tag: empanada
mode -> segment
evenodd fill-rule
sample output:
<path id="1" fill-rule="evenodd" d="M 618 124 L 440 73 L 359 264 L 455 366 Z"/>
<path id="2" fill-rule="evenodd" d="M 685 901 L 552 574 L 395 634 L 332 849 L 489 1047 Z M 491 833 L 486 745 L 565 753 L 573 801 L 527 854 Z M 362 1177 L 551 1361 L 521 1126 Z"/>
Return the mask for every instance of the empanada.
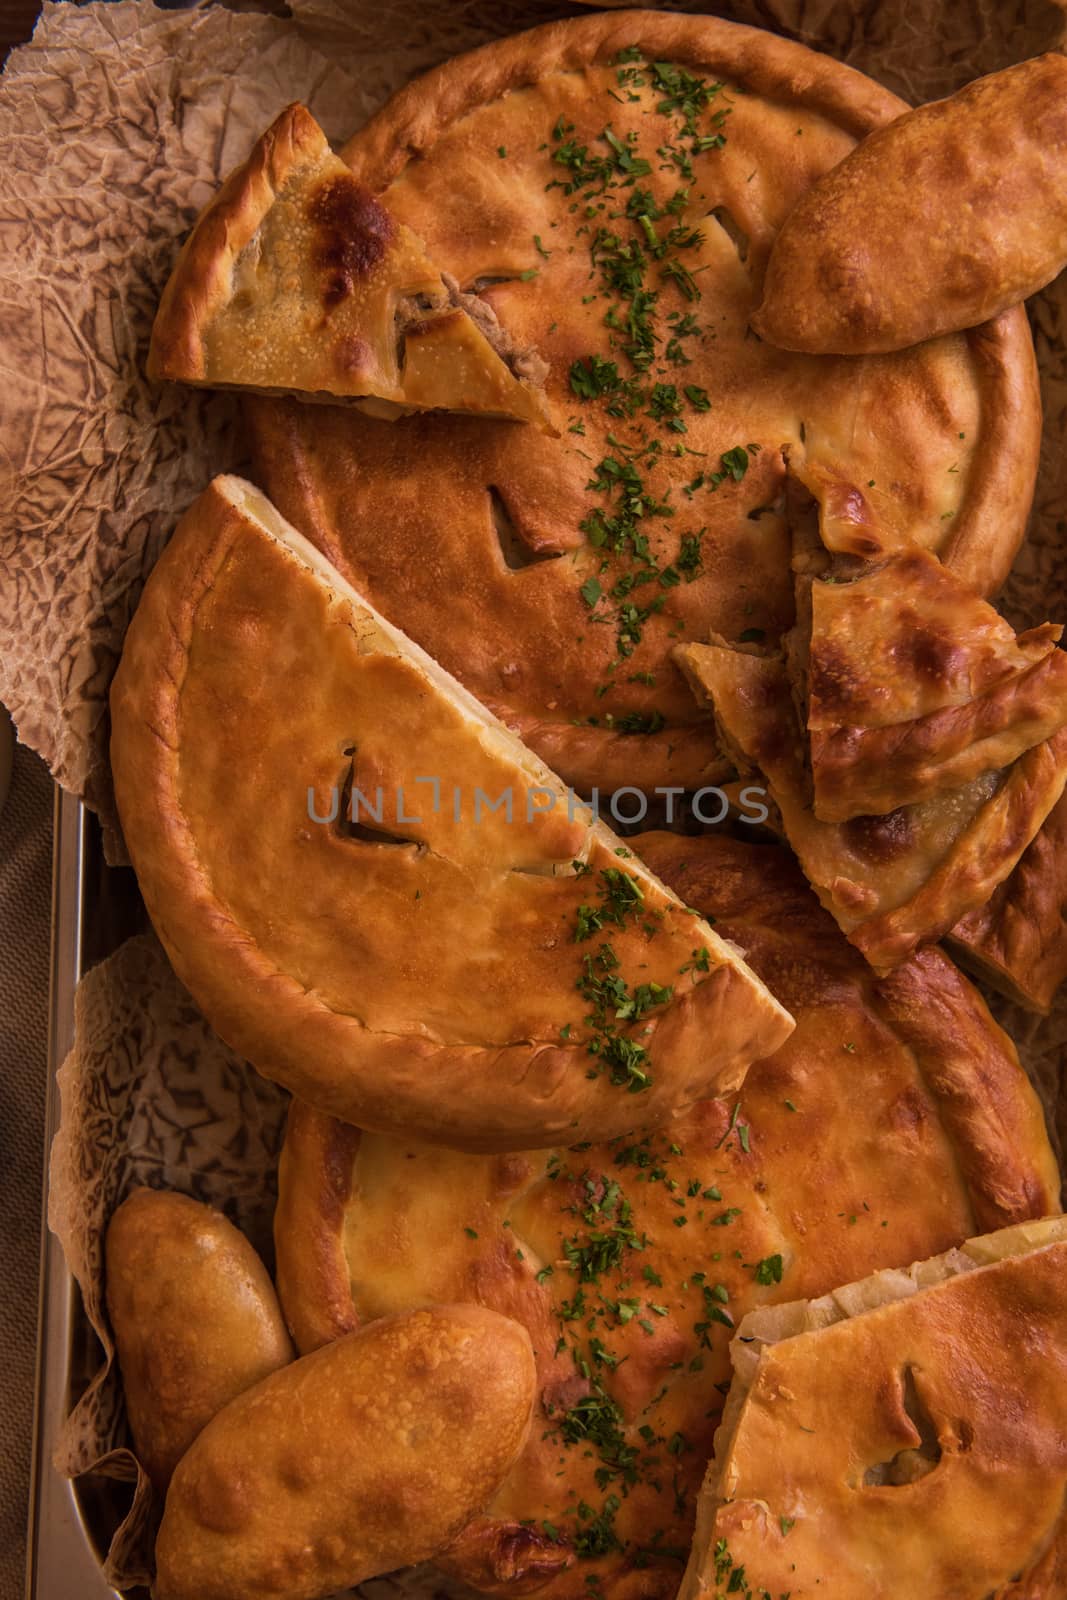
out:
<path id="1" fill-rule="evenodd" d="M 939 950 L 924 951 L 886 979 L 877 979 L 817 902 L 788 851 L 720 836 L 636 835 L 630 842 L 687 902 L 707 911 L 796 1015 L 796 1032 L 772 1057 L 752 1067 L 740 1096 L 699 1105 L 657 1136 L 484 1158 L 362 1132 L 293 1104 L 283 1153 L 275 1228 L 280 1295 L 299 1347 L 315 1349 L 376 1316 L 419 1304 L 462 1300 L 488 1305 L 525 1323 L 538 1363 L 538 1401 L 527 1447 L 491 1502 L 438 1564 L 480 1590 L 578 1600 L 594 1587 L 606 1596 L 672 1600 L 681 1574 L 698 1491 L 729 1376 L 727 1343 L 740 1317 L 753 1305 L 824 1292 L 837 1282 L 947 1248 L 975 1231 L 1042 1214 L 1056 1204 L 1059 1180 L 1039 1104 L 1012 1046 L 972 987 Z"/>
<path id="2" fill-rule="evenodd" d="M 886 1271 L 817 1299 L 758 1312 L 744 1319 L 732 1347 L 734 1375 L 715 1455 L 702 1494 L 693 1553 L 679 1600 L 725 1600 L 734 1594 L 826 1600 L 1060 1600 L 1067 1567 L 1067 1220 L 1057 1217 L 1008 1228 L 902 1271 Z"/>
<path id="3" fill-rule="evenodd" d="M 178 1193 L 141 1188 L 133 1191 L 111 1217 L 105 1240 L 107 1306 L 116 1345 L 128 1420 L 137 1453 L 158 1491 L 163 1492 L 178 1461 L 206 1423 L 232 1399 L 294 1357 L 269 1274 L 249 1242 L 220 1212 Z"/>
<path id="4" fill-rule="evenodd" d="M 216 387 L 247 388 L 329 401 L 356 400 L 380 416 L 437 408 L 542 422 L 545 408 L 537 383 L 544 382 L 544 364 L 534 351 L 515 351 L 489 306 L 444 280 L 417 237 L 354 177 L 304 106 L 295 103 L 283 112 L 199 217 L 167 284 L 154 326 L 148 362 L 148 376 Z"/>
<path id="5" fill-rule="evenodd" d="M 527 1436 L 534 1395 L 534 1367 L 528 1334 L 516 1322 L 477 1305 L 426 1308 L 381 1321 L 279 1371 L 235 1399 L 205 1428 L 179 1464 L 171 1483 L 156 1546 L 157 1600 L 314 1600 L 434 1555 L 482 1508 L 514 1461 Z"/>
<path id="6" fill-rule="evenodd" d="M 476 1149 L 513 1149 L 657 1126 L 700 1097 L 737 1088 L 750 1061 L 772 1052 L 791 1032 L 791 1019 L 730 946 L 659 883 L 557 778 L 428 656 L 376 612 L 247 482 L 220 477 L 188 511 L 150 578 L 128 633 L 112 693 L 112 763 L 121 824 L 149 913 L 178 973 L 221 1036 L 263 1071 L 322 1109 L 363 1125 Z"/>
<path id="7" fill-rule="evenodd" d="M 972 328 L 1014 307 L 1057 275 L 1067 260 L 1067 59 L 1052 52 L 976 80 L 951 97 L 912 110 L 869 137 L 803 195 L 783 224 L 772 249 L 752 326 L 761 337 L 786 350 L 848 355 L 898 351 L 944 334 Z"/>
<path id="8" fill-rule="evenodd" d="M 1067 731 L 1033 748 L 1004 770 L 985 772 L 958 788 L 934 794 L 929 800 L 882 815 L 856 817 L 844 823 L 820 822 L 812 808 L 804 738 L 795 712 L 785 660 L 721 642 L 680 648 L 677 655 L 697 694 L 714 714 L 722 743 L 743 769 L 763 773 L 785 834 L 815 891 L 842 929 L 878 972 L 889 971 L 919 946 L 936 941 L 969 911 L 984 903 L 1014 867 L 1067 785 Z"/>

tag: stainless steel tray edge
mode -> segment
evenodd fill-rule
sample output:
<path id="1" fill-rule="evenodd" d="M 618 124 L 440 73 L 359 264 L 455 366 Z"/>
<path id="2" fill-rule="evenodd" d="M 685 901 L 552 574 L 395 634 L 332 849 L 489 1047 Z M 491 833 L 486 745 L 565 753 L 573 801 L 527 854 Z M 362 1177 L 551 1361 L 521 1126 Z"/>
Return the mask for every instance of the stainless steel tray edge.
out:
<path id="1" fill-rule="evenodd" d="M 106 1582 L 72 1482 L 59 1475 L 51 1464 L 55 1438 L 71 1404 L 71 1354 L 75 1321 L 79 1314 L 79 1295 L 58 1242 L 47 1227 L 48 1161 L 53 1138 L 59 1124 L 59 1096 L 56 1074 L 74 1039 L 74 992 L 82 972 L 84 897 L 88 816 L 82 803 L 57 787 L 54 824 L 49 1032 L 35 1412 L 27 1542 L 26 1600 L 116 1600 L 117 1592 Z"/>

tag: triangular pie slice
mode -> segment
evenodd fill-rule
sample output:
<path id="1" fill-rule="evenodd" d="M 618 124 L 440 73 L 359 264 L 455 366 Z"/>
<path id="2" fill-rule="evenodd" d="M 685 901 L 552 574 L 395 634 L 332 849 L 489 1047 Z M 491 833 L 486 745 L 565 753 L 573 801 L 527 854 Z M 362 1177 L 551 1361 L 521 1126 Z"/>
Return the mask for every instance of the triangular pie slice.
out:
<path id="1" fill-rule="evenodd" d="M 846 934 L 878 972 L 890 971 L 920 945 L 936 941 L 969 911 L 982 904 L 1011 871 L 1067 785 L 1067 732 L 1032 748 L 1005 770 L 985 772 L 959 788 L 935 794 L 930 800 L 883 815 L 858 817 L 842 823 L 821 822 L 812 809 L 803 735 L 798 725 L 785 660 L 721 642 L 680 647 L 675 654 L 699 699 L 714 712 L 721 743 L 743 770 L 761 772 L 784 831 L 816 893 Z"/>
<path id="2" fill-rule="evenodd" d="M 1056 1217 L 1009 1227 L 904 1270 L 887 1270 L 816 1300 L 756 1310 L 743 1320 L 731 1348 L 734 1374 L 713 1460 L 702 1491 L 692 1555 L 678 1600 L 725 1600 L 734 1596 L 800 1600 L 1053 1600 L 1067 1592 L 1067 1219 Z"/>
<path id="3" fill-rule="evenodd" d="M 801 467 L 798 473 L 819 501 L 819 531 L 826 543 L 850 545 L 849 553 L 828 557 L 823 549 L 806 549 L 802 524 L 798 540 L 798 621 L 789 652 L 798 702 L 808 730 L 816 816 L 829 822 L 886 813 L 968 783 L 988 771 L 1004 767 L 1067 724 L 1067 653 L 1056 648 L 1063 628 L 1049 623 L 1017 635 L 1005 619 L 932 554 L 883 530 L 860 490 Z M 866 562 L 856 559 L 861 528 L 869 553 L 882 542 L 884 550 Z M 840 529 L 846 522 L 852 533 L 843 542 Z"/>
<path id="4" fill-rule="evenodd" d="M 262 1071 L 321 1109 L 362 1126 L 477 1149 L 520 1149 L 658 1126 L 692 1101 L 737 1087 L 750 1062 L 775 1051 L 793 1022 L 735 951 L 642 865 L 534 755 L 424 652 L 383 619 L 249 483 L 220 477 L 189 510 L 151 576 L 129 632 L 112 693 L 112 761 L 120 818 L 146 904 L 176 970 L 221 1036 Z"/>
<path id="5" fill-rule="evenodd" d="M 1067 796 L 1061 798 L 1015 867 L 988 900 L 967 914 L 950 932 L 949 941 L 957 958 L 996 990 L 1028 1010 L 1047 1015 L 1059 987 L 1067 977 Z"/>
<path id="6" fill-rule="evenodd" d="M 381 416 L 437 408 L 548 424 L 539 386 L 547 369 L 536 352 L 515 350 L 486 303 L 461 290 L 430 261 L 420 240 L 354 177 L 305 108 L 296 103 L 283 112 L 200 215 L 166 287 L 154 326 L 148 362 L 148 376 L 216 387 L 236 387 L 330 401 L 355 400 Z"/>

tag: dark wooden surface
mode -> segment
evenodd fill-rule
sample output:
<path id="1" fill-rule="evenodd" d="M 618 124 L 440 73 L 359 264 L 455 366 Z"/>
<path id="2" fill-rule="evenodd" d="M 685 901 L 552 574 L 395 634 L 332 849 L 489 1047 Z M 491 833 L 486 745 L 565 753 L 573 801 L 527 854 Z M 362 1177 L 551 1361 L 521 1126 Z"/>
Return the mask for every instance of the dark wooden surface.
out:
<path id="1" fill-rule="evenodd" d="M 0 0 L 0 60 L 5 59 L 12 46 L 29 40 L 41 8 L 39 0 Z"/>

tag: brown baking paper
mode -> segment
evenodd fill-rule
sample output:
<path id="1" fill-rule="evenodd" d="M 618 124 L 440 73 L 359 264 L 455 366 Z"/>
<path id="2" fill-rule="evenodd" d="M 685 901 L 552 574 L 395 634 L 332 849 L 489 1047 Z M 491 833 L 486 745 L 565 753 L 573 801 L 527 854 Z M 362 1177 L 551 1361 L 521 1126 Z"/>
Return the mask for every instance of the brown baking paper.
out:
<path id="1" fill-rule="evenodd" d="M 112 820 L 106 751 L 108 686 L 141 585 L 178 516 L 214 473 L 241 462 L 238 414 L 232 397 L 152 389 L 142 377 L 151 319 L 180 238 L 225 173 L 287 102 L 302 98 L 338 144 L 414 72 L 493 37 L 579 9 L 523 0 L 293 0 L 286 17 L 213 6 L 175 14 L 133 0 L 113 4 L 47 5 L 32 45 L 14 53 L 0 86 L 0 194 L 8 249 L 0 269 L 0 415 L 5 495 L 0 500 L 0 697 L 12 707 L 23 739 L 41 752 L 59 780 Z M 149 1576 L 153 1509 L 147 1482 L 129 1450 L 103 1302 L 101 1237 L 109 1214 L 132 1183 L 149 1182 L 219 1204 L 269 1258 L 276 1161 L 285 1099 L 217 1040 L 173 975 L 155 939 L 140 936 L 89 975 L 78 994 L 76 1046 L 62 1070 L 63 1123 L 53 1151 L 50 1223 L 62 1242 L 105 1356 L 56 1448 L 59 1470 L 125 1479 L 129 1512 L 112 1543 L 105 1572 L 120 1587 Z M 950 92 L 972 77 L 1061 43 L 1065 13 L 1051 1 L 739 0 L 708 9 L 822 46 L 915 102 Z M 1016 626 L 1067 616 L 1067 459 L 1067 288 L 1062 280 L 1031 303 L 1047 416 L 1033 527 L 1003 600 Z M 1067 1002 L 1046 1023 L 994 1001 L 1040 1086 L 1060 1150 L 1067 1144 L 1064 1074 Z M 440 1592 L 443 1582 L 426 1570 L 363 1587 L 378 1597 Z"/>

